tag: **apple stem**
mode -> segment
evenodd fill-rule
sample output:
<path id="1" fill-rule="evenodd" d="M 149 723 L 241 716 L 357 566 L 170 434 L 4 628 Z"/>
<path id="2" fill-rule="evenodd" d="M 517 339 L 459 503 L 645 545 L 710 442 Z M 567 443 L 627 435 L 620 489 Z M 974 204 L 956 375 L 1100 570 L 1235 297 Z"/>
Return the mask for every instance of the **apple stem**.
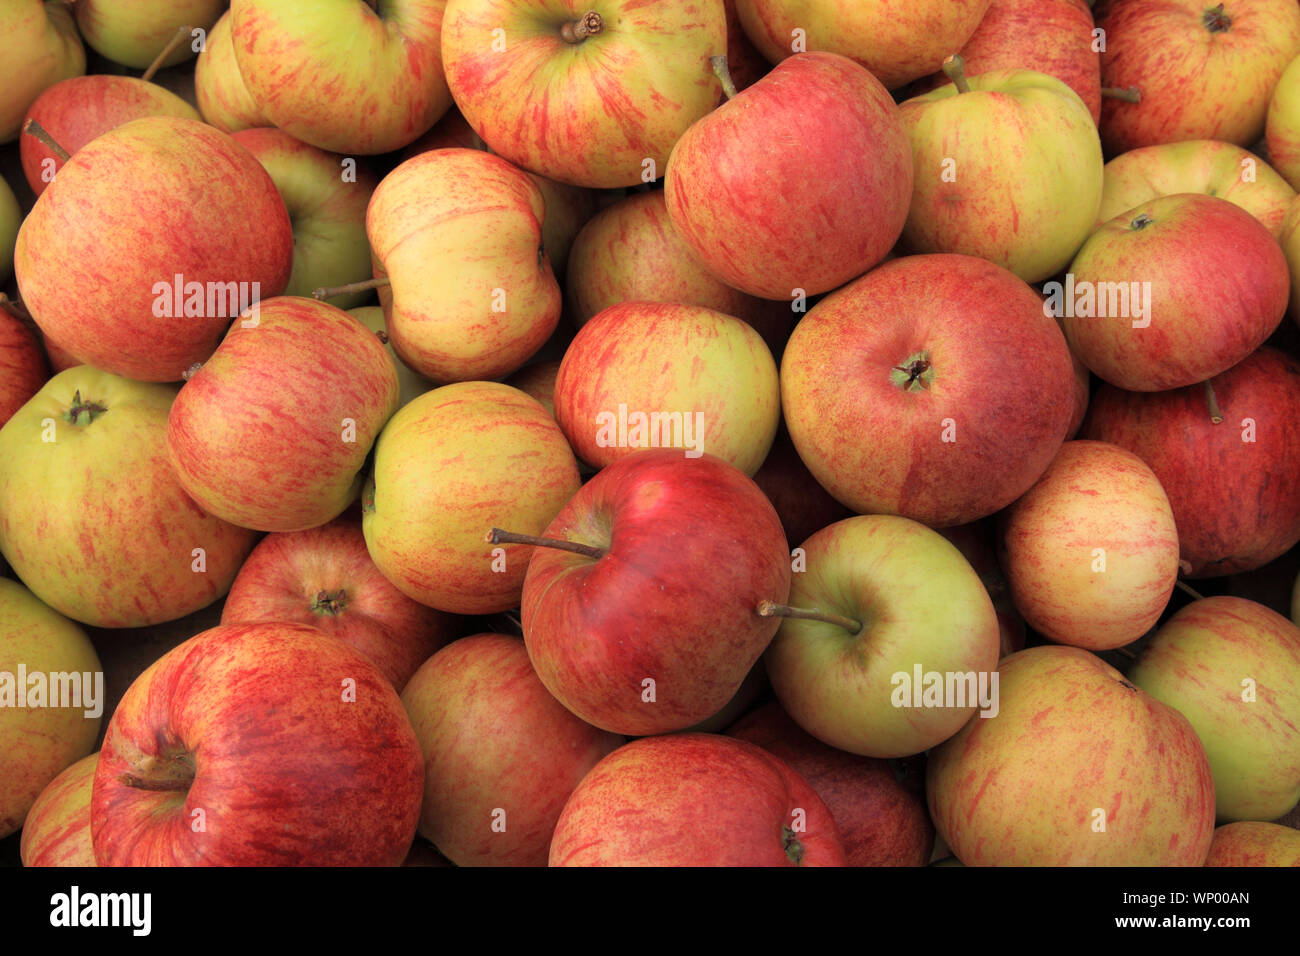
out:
<path id="1" fill-rule="evenodd" d="M 386 276 L 351 283 L 335 287 L 323 287 L 315 289 L 312 297 L 318 300 L 322 300 L 336 296 L 375 289 L 388 286 L 391 280 Z"/>
<path id="2" fill-rule="evenodd" d="M 123 773 L 118 778 L 120 782 L 135 789 L 157 792 L 167 792 L 188 790 L 192 784 L 192 779 L 174 778 L 150 780 L 127 773 Z"/>
<path id="3" fill-rule="evenodd" d="M 576 44 L 581 42 L 588 37 L 601 33 L 603 29 L 603 21 L 599 13 L 593 11 L 589 11 L 576 21 L 566 22 L 561 28 L 561 36 L 567 43 Z"/>
<path id="4" fill-rule="evenodd" d="M 710 57 L 710 63 L 713 71 L 721 83 L 724 92 L 728 100 L 732 99 L 739 93 L 730 72 L 727 55 L 715 55 Z"/>
<path id="5" fill-rule="evenodd" d="M 50 135 L 35 119 L 29 119 L 24 126 L 24 132 L 31 135 L 44 145 L 64 163 L 68 162 L 72 156 L 59 144 Z"/>
<path id="6" fill-rule="evenodd" d="M 1176 580 L 1176 586 L 1196 600 L 1204 600 L 1204 596 L 1181 580 Z"/>
<path id="7" fill-rule="evenodd" d="M 178 28 L 173 38 L 168 42 L 142 75 L 141 79 L 147 82 L 151 81 L 156 74 L 162 67 L 164 62 L 191 34 L 193 27 L 184 25 Z"/>
<path id="8" fill-rule="evenodd" d="M 1216 425 L 1222 423 L 1224 419 L 1217 401 L 1217 398 L 1210 380 L 1206 380 L 1204 384 L 1205 388 L 1206 396 L 1211 422 Z"/>
<path id="9" fill-rule="evenodd" d="M 863 625 L 859 621 L 840 615 L 821 611 L 817 609 L 801 609 L 779 604 L 769 600 L 764 600 L 758 605 L 757 612 L 761 617 L 772 617 L 776 616 L 796 619 L 815 620 L 836 625 L 854 634 L 860 633 Z"/>
<path id="10" fill-rule="evenodd" d="M 942 66 L 943 71 L 956 86 L 959 94 L 970 92 L 971 88 L 964 72 L 964 60 L 959 53 L 949 54 L 943 61 Z"/>
<path id="11" fill-rule="evenodd" d="M 601 558 L 607 553 L 605 549 L 561 539 L 548 538 L 515 533 L 493 528 L 486 537 L 487 542 L 494 544 L 523 544 L 563 550 L 597 559 Z"/>
<path id="12" fill-rule="evenodd" d="M 1109 87 L 1105 87 L 1100 90 L 1103 97 L 1121 100 L 1126 102 L 1135 103 L 1141 103 L 1141 95 L 1140 90 L 1136 87 L 1123 88 Z"/>

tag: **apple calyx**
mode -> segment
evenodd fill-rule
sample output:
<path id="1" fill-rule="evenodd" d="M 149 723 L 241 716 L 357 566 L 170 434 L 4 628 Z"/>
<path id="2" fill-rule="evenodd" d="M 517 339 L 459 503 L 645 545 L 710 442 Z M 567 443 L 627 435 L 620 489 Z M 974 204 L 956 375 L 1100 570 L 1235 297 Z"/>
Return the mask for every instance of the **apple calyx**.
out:
<path id="1" fill-rule="evenodd" d="M 608 553 L 606 549 L 561 539 L 548 538 L 509 532 L 494 527 L 485 537 L 490 544 L 523 544 L 551 548 L 583 555 L 598 560 Z"/>
<path id="2" fill-rule="evenodd" d="M 783 849 L 788 860 L 798 866 L 802 861 L 804 854 L 804 849 L 791 828 L 783 825 L 782 834 Z"/>
<path id="3" fill-rule="evenodd" d="M 314 299 L 323 300 L 340 295 L 371 290 L 390 285 L 391 280 L 386 276 L 351 283 L 335 287 L 323 287 L 315 289 L 312 294 Z"/>
<path id="4" fill-rule="evenodd" d="M 909 356 L 901 365 L 892 367 L 890 371 L 890 380 L 893 385 L 905 391 L 915 391 L 928 390 L 934 377 L 934 370 L 927 351 L 922 351 Z"/>
<path id="5" fill-rule="evenodd" d="M 1142 213 L 1133 219 L 1129 225 L 1132 230 L 1138 231 L 1155 222 L 1153 217 L 1146 213 Z"/>
<path id="6" fill-rule="evenodd" d="M 1211 421 L 1215 425 L 1223 423 L 1224 419 L 1217 401 L 1217 398 L 1210 380 L 1206 380 L 1204 384 L 1205 385 L 1206 399 Z"/>
<path id="7" fill-rule="evenodd" d="M 1136 87 L 1121 88 L 1113 87 L 1103 87 L 1100 92 L 1103 97 L 1119 100 L 1132 103 L 1141 103 L 1141 95 L 1140 90 Z"/>
<path id="8" fill-rule="evenodd" d="M 95 415 L 106 413 L 107 407 L 97 402 L 91 401 L 83 401 L 78 390 L 74 392 L 71 405 L 64 417 L 72 425 L 89 424 L 95 420 Z M 85 414 L 85 422 L 80 421 L 80 417 Z"/>
<path id="9" fill-rule="evenodd" d="M 1216 7 L 1205 10 L 1202 16 L 1203 25 L 1211 33 L 1219 33 L 1228 31 L 1232 24 L 1232 20 L 1224 11 L 1224 3 L 1219 3 Z"/>
<path id="10" fill-rule="evenodd" d="M 856 620 L 830 612 L 823 612 L 818 609 L 802 609 L 779 604 L 769 600 L 762 600 L 756 610 L 760 617 L 783 617 L 804 620 L 814 620 L 839 626 L 854 635 L 862 632 L 863 624 Z"/>
<path id="11" fill-rule="evenodd" d="M 333 593 L 323 590 L 318 591 L 311 605 L 311 611 L 323 615 L 336 616 L 342 613 L 348 602 L 345 589 L 341 589 Z"/>
<path id="12" fill-rule="evenodd" d="M 719 80 L 727 99 L 731 100 L 739 93 L 730 72 L 727 55 L 715 55 L 710 57 L 710 64 L 713 71 Z"/>
<path id="13" fill-rule="evenodd" d="M 35 138 L 54 154 L 64 164 L 70 160 L 71 156 L 35 119 L 28 119 L 24 125 L 23 131 Z"/>
<path id="14" fill-rule="evenodd" d="M 601 33 L 603 29 L 603 20 L 598 12 L 589 11 L 577 20 L 564 23 L 560 31 L 560 35 L 567 43 L 576 44 L 581 42 L 588 37 Z"/>
<path id="15" fill-rule="evenodd" d="M 946 57 L 942 63 L 942 70 L 954 84 L 957 88 L 959 94 L 971 92 L 971 88 L 964 72 L 964 60 L 958 52 Z"/>
<path id="16" fill-rule="evenodd" d="M 165 60 L 191 35 L 193 28 L 188 25 L 183 25 L 177 29 L 172 39 L 167 43 L 145 71 L 141 78 L 146 82 L 151 81 L 156 74 L 162 67 Z"/>
<path id="17" fill-rule="evenodd" d="M 165 756 L 147 758 L 142 768 L 143 774 L 122 773 L 118 778 L 121 783 L 134 789 L 156 792 L 181 792 L 189 790 L 195 778 L 195 766 L 192 754 L 186 751 L 169 757 Z"/>

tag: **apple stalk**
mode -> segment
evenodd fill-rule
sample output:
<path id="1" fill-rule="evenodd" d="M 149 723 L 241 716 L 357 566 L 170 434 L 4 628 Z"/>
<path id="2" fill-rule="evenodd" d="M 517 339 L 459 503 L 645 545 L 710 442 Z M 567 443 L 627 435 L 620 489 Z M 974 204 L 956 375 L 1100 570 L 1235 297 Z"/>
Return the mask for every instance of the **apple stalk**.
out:
<path id="1" fill-rule="evenodd" d="M 762 617 L 783 617 L 795 619 L 820 621 L 838 626 L 855 635 L 861 632 L 863 625 L 857 620 L 830 612 L 823 612 L 818 609 L 804 609 L 791 607 L 766 600 L 758 604 L 757 613 Z"/>

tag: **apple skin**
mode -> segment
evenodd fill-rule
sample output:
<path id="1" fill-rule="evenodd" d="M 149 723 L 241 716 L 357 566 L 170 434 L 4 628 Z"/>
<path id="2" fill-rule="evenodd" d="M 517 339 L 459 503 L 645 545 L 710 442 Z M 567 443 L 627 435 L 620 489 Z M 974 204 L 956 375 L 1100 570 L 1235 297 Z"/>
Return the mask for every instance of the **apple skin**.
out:
<path id="1" fill-rule="evenodd" d="M 226 4 L 221 0 L 77 0 L 75 10 L 78 30 L 88 46 L 114 62 L 135 69 L 147 69 L 182 26 L 205 30 L 209 29 L 223 13 Z M 182 63 L 194 55 L 193 43 L 186 41 L 164 59 L 162 66 L 167 67 Z"/>
<path id="2" fill-rule="evenodd" d="M 1216 139 L 1247 147 L 1263 135 L 1269 100 L 1287 64 L 1300 52 L 1300 6 L 1290 0 L 1233 0 L 1223 16 L 1212 22 L 1211 4 L 1196 0 L 1151 3 L 1144 0 L 1101 0 L 1094 9 L 1097 27 L 1105 31 L 1106 47 L 1101 55 L 1102 87 L 1138 88 L 1142 98 L 1138 104 L 1110 98 L 1103 101 L 1100 129 L 1108 155 L 1116 155 L 1139 147 L 1197 139 Z"/>
<path id="3" fill-rule="evenodd" d="M 996 522 L 991 518 L 983 521 L 941 529 L 939 533 L 958 549 L 978 575 L 993 604 L 997 616 L 1000 641 L 999 659 L 1024 648 L 1027 636 L 1025 622 L 1012 598 L 1008 581 L 998 559 L 996 543 Z"/>
<path id="4" fill-rule="evenodd" d="M 32 806 L 23 826 L 20 845 L 21 859 L 24 867 L 91 867 L 96 866 L 90 831 L 91 812 L 90 807 L 93 779 L 98 760 L 98 751 L 70 765 L 49 783 Z"/>
<path id="5" fill-rule="evenodd" d="M 600 418 L 604 414 L 617 416 L 622 405 L 629 413 L 682 413 L 682 427 L 669 437 L 684 441 L 687 421 L 692 422 L 691 446 L 676 445 L 689 457 L 708 452 L 750 475 L 757 471 L 771 447 L 780 418 L 780 381 L 776 364 L 758 332 L 737 318 L 700 307 L 646 302 L 626 302 L 608 308 L 583 326 L 565 353 L 554 387 L 555 416 L 578 457 L 598 468 L 627 457 L 648 445 L 620 447 L 603 443 L 610 437 Z M 645 438 L 651 444 L 663 438 L 661 433 Z"/>
<path id="6" fill-rule="evenodd" d="M 720 0 L 702 4 L 687 0 L 592 0 L 584 5 L 536 0 L 448 0 L 442 32 L 442 54 L 449 86 L 462 114 L 494 152 L 521 168 L 564 183 L 595 188 L 624 188 L 662 175 L 675 141 L 718 102 L 721 87 L 710 69 L 709 56 L 726 53 L 725 14 Z M 601 19 L 601 31 L 570 44 L 562 38 L 561 28 L 585 15 Z"/>
<path id="7" fill-rule="evenodd" d="M 42 91 L 63 79 L 84 74 L 86 69 L 85 51 L 76 27 L 70 5 L 58 0 L 11 0 L 0 13 L 0 35 L 4 35 L 7 54 L 4 85 L 0 90 L 0 144 L 11 142 L 19 136 L 24 118 L 29 108 Z"/>
<path id="8" fill-rule="evenodd" d="M 1034 283 L 1059 273 L 1086 239 L 1102 194 L 1103 159 L 1096 127 L 1082 99 L 1062 81 L 1039 71 L 1018 69 L 983 73 L 969 78 L 970 91 L 960 94 L 952 83 L 902 103 L 900 113 L 912 147 L 914 187 L 903 235 L 904 246 L 918 253 L 958 253 L 983 257 Z"/>
<path id="9" fill-rule="evenodd" d="M 1300 364 L 1279 352 L 1266 347 L 1211 381 L 1225 422 L 1212 424 L 1203 387 L 1196 386 L 1160 393 L 1130 393 L 1103 384 L 1094 396 L 1082 437 L 1114 443 L 1135 453 L 1151 467 L 1169 498 L 1178 530 L 1184 575 L 1191 578 L 1215 577 L 1253 570 L 1273 561 L 1300 541 L 1300 475 L 1286 464 L 1300 459 L 1300 438 L 1293 426 L 1300 418 Z"/>
<path id="10" fill-rule="evenodd" d="M 756 613 L 761 600 L 783 603 L 791 585 L 790 557 L 777 514 L 755 484 L 741 472 L 710 454 L 688 459 L 677 450 L 648 448 L 603 468 L 566 504 L 543 535 L 606 549 L 600 558 L 544 547 L 534 549 L 522 590 L 522 627 L 530 658 L 544 686 L 576 716 L 602 729 L 631 736 L 680 731 L 716 714 L 731 699 L 772 638 L 779 622 Z M 646 699 L 646 679 L 654 681 L 654 700 Z"/>
<path id="11" fill-rule="evenodd" d="M 24 217 L 23 212 L 11 188 L 4 179 L 0 177 L 0 284 L 6 283 L 12 275 L 14 249 L 18 232 Z"/>
<path id="12" fill-rule="evenodd" d="M 766 58 L 761 54 L 743 30 L 735 0 L 723 0 L 726 22 L 727 47 L 726 51 L 728 67 L 733 82 L 738 90 L 743 90 L 754 83 L 769 71 L 770 65 Z"/>
<path id="13" fill-rule="evenodd" d="M 789 542 L 802 542 L 830 524 L 851 516 L 851 512 L 836 500 L 815 479 L 801 460 L 786 429 L 782 425 L 767 456 L 753 478 L 776 509 Z"/>
<path id="14" fill-rule="evenodd" d="M 530 365 L 512 375 L 505 383 L 523 392 L 541 404 L 548 414 L 555 416 L 554 396 L 555 384 L 562 361 L 547 361 Z"/>
<path id="15" fill-rule="evenodd" d="M 971 719 L 959 733 L 931 752 L 927 768 L 927 799 L 939 835 L 966 866 L 1201 866 L 1208 852 L 1214 828 L 1214 784 L 1206 754 L 1186 717 L 1139 690 L 1099 658 L 1080 648 L 1049 645 L 1027 649 L 1000 661 L 1000 712 L 995 719 Z M 1095 831 L 1098 809 L 1105 812 L 1105 832 Z"/>
<path id="16" fill-rule="evenodd" d="M 1154 472 L 1135 453 L 1107 442 L 1067 441 L 1045 473 L 1029 491 L 1001 514 L 1002 563 L 1015 605 L 1029 626 L 1054 641 L 1095 651 L 1119 648 L 1140 638 L 1154 626 L 1169 603 L 1179 574 L 1179 537 L 1170 503 Z"/>
<path id="17" fill-rule="evenodd" d="M 854 0 L 736 0 L 740 21 L 749 39 L 774 64 L 793 56 L 792 30 L 803 29 L 807 50 L 826 50 L 854 58 L 892 91 L 933 71 L 943 58 L 966 43 L 990 7 L 990 0 L 887 0 L 865 3 Z"/>
<path id="18" fill-rule="evenodd" d="M 1095 231 L 1068 268 L 1076 283 L 1092 283 L 1100 300 L 1104 283 L 1150 283 L 1150 313 L 1140 318 L 1130 304 L 1129 315 L 1104 317 L 1062 315 L 1062 324 L 1071 348 L 1095 374 L 1111 384 L 1130 391 L 1164 391 L 1200 383 L 1236 365 L 1261 346 L 1285 316 L 1290 290 L 1286 258 L 1274 237 L 1256 218 L 1231 202 L 1208 195 L 1182 194 L 1159 197 L 1132 208 Z"/>
<path id="19" fill-rule="evenodd" d="M 625 742 L 623 737 L 586 725 L 552 697 L 537 678 L 522 640 L 501 634 L 479 634 L 457 640 L 424 663 L 401 696 L 424 752 L 424 795 L 419 832 L 457 866 L 546 866 L 551 839 L 565 802 L 590 769 Z M 494 819 L 504 825 L 504 831 L 494 827 Z"/>
<path id="20" fill-rule="evenodd" d="M 830 291 L 865 272 L 885 257 L 903 230 L 913 183 L 910 149 L 897 107 L 877 78 L 848 58 L 830 53 L 810 53 L 791 58 L 687 130 L 672 149 L 663 189 L 671 222 L 694 256 L 716 277 L 751 296 L 789 301 L 800 290 L 809 295 Z"/>
<path id="21" fill-rule="evenodd" d="M 1300 867 L 1300 832 L 1292 827 L 1263 822 L 1237 822 L 1218 827 L 1215 831 L 1209 854 L 1204 864 L 1208 867 Z"/>
<path id="22" fill-rule="evenodd" d="M 98 866 L 232 865 L 237 866 L 397 866 L 404 860 L 415 835 L 422 794 L 422 761 L 418 742 L 397 694 L 385 677 L 357 652 L 310 626 L 281 622 L 219 626 L 203 632 L 164 655 L 131 684 L 109 723 L 95 776 L 91 807 L 91 831 Z M 123 778 L 134 777 L 158 789 L 139 788 Z"/>
<path id="23" fill-rule="evenodd" d="M 0 308 L 0 428 L 37 393 L 50 377 L 45 356 L 37 339 L 20 319 Z"/>
<path id="24" fill-rule="evenodd" d="M 293 237 L 285 205 L 266 170 L 230 137 L 197 121 L 172 117 L 152 117 L 136 120 L 100 136 L 78 151 L 37 201 L 19 233 L 14 265 L 23 301 L 43 331 L 83 361 L 105 371 L 142 381 L 177 382 L 192 365 L 208 359 L 237 308 L 213 315 L 156 317 L 156 283 L 172 284 L 179 273 L 185 283 L 249 283 L 258 282 L 262 299 L 280 294 L 290 275 Z"/>
<path id="25" fill-rule="evenodd" d="M 230 11 L 232 42 L 239 71 L 255 105 L 270 123 L 296 138 L 333 153 L 373 155 L 397 150 L 421 136 L 445 113 L 452 103 L 443 72 L 439 41 L 446 0 L 398 0 L 384 4 L 380 13 L 361 0 L 318 0 L 305 10 L 297 0 L 233 0 Z M 340 57 L 346 57 L 347 69 L 339 69 Z"/>
<path id="26" fill-rule="evenodd" d="M 65 768 L 92 752 L 101 724 L 102 716 L 86 717 L 87 707 L 17 707 L 15 702 L 0 709 L 0 839 L 18 831 L 40 794 Z M 100 662 L 88 637 L 79 626 L 55 612 L 20 583 L 0 577 L 0 672 L 7 672 L 16 683 L 20 665 L 24 665 L 27 673 L 102 673 Z M 83 705 L 91 702 L 82 697 Z"/>
<path id="27" fill-rule="evenodd" d="M 888 761 L 857 756 L 831 748 L 807 734 L 773 701 L 752 712 L 729 728 L 726 735 L 756 744 L 788 765 L 808 783 L 831 811 L 843 841 L 847 865 L 857 867 L 890 866 L 923 866 L 930 860 L 935 833 L 926 808 L 923 788 L 910 788 L 900 781 Z"/>
<path id="28" fill-rule="evenodd" d="M 794 576 L 788 605 L 835 614 L 863 623 L 856 635 L 837 624 L 814 620 L 784 619 L 766 654 L 767 669 L 778 701 L 799 726 L 825 744 L 858 755 L 882 758 L 915 755 L 953 736 L 976 712 L 979 702 L 922 709 L 895 705 L 893 676 L 901 672 L 911 677 L 916 664 L 926 672 L 992 673 L 997 666 L 1001 638 L 996 613 L 980 579 L 955 546 L 937 533 L 914 521 L 891 515 L 856 516 L 829 526 L 803 543 L 807 571 Z"/>
<path id="29" fill-rule="evenodd" d="M 236 59 L 231 31 L 231 17 L 228 11 L 223 13 L 210 30 L 203 50 L 196 61 L 194 77 L 196 103 L 205 121 L 224 132 L 233 133 L 244 129 L 268 126 L 270 121 L 264 117 L 245 84 Z"/>
<path id="30" fill-rule="evenodd" d="M 1275 238 L 1280 235 L 1287 210 L 1296 196 L 1295 191 L 1274 168 L 1244 149 L 1233 144 L 1208 140 L 1192 140 L 1133 149 L 1113 159 L 1105 165 L 1102 203 L 1092 230 L 1099 229 L 1122 213 L 1160 197 L 1182 193 L 1203 193 L 1231 202 L 1253 215 Z M 1242 179 L 1248 162 L 1254 178 L 1249 181 Z"/>
<path id="31" fill-rule="evenodd" d="M 1291 294 L 1288 304 L 1288 314 L 1294 323 L 1300 326 L 1300 291 L 1300 196 L 1296 196 L 1288 206 L 1278 238 L 1279 242 L 1287 261 L 1291 285 Z"/>
<path id="32" fill-rule="evenodd" d="M 1289 64 L 1282 74 L 1272 95 L 1266 115 L 1265 139 L 1269 158 L 1274 167 L 1293 188 L 1300 182 L 1300 56 L 1296 56 Z"/>
<path id="33" fill-rule="evenodd" d="M 26 119 L 37 121 L 67 153 L 73 154 L 99 135 L 133 120 L 151 116 L 170 116 L 200 121 L 200 114 L 182 98 L 157 84 L 126 76 L 93 75 L 68 78 L 46 89 L 33 103 Z M 43 192 L 64 162 L 32 135 L 19 137 L 23 171 L 29 185 L 37 196 Z"/>
<path id="34" fill-rule="evenodd" d="M 938 528 L 968 523 L 1004 508 L 1030 488 L 1049 465 L 1066 434 L 1074 409 L 1075 378 L 1066 341 L 1032 289 L 1005 269 L 972 256 L 932 255 L 895 259 L 821 301 L 802 319 L 788 341 L 781 368 L 782 406 L 792 440 L 813 476 L 838 500 L 858 513 L 898 513 Z M 930 364 L 910 382 L 901 368 L 914 361 Z M 872 435 L 872 441 L 845 443 L 844 435 Z M 1017 370 L 1034 367 L 1032 380 Z"/>
<path id="35" fill-rule="evenodd" d="M 382 306 L 367 306 L 348 310 L 350 314 L 378 336 L 384 344 L 392 359 L 398 376 L 400 395 L 400 406 L 404 406 L 418 396 L 434 388 L 433 383 L 419 375 L 407 366 L 396 353 L 387 334 L 387 327 Z"/>
<path id="36" fill-rule="evenodd" d="M 1207 752 L 1215 783 L 1217 817 L 1224 821 L 1271 821 L 1284 815 L 1300 802 L 1300 629 L 1287 618 L 1255 602 L 1227 595 L 1202 599 L 1185 606 L 1161 626 L 1129 670 L 1128 679 L 1155 698 L 1178 710 L 1191 722 Z M 1257 685 L 1257 699 L 1245 700 L 1247 678 Z"/>
<path id="37" fill-rule="evenodd" d="M 68 617 L 100 628 L 138 627 L 174 620 L 202 609 L 225 594 L 253 543 L 253 534 L 204 511 L 186 494 L 167 461 L 167 416 L 176 393 L 172 386 L 136 382 L 81 365 L 53 377 L 0 431 L 0 551 L 19 577 L 46 603 Z M 69 413 L 78 395 L 82 403 L 74 424 Z"/>
<path id="38" fill-rule="evenodd" d="M 604 758 L 579 784 L 562 812 L 550 847 L 549 866 L 845 866 L 845 852 L 833 817 L 814 789 L 786 764 L 754 744 L 728 737 L 704 734 L 680 734 L 635 740 Z"/>
<path id="39" fill-rule="evenodd" d="M 346 515 L 322 527 L 291 533 L 267 535 L 253 550 L 239 571 L 223 606 L 221 624 L 284 621 L 311 625 L 359 651 L 385 675 L 399 693 L 422 663 L 456 635 L 459 621 L 453 616 L 428 608 L 403 595 L 383 576 L 368 555 L 360 521 Z"/>
<path id="40" fill-rule="evenodd" d="M 402 592 L 428 606 L 459 614 L 494 614 L 518 606 L 532 549 L 522 545 L 503 545 L 504 570 L 496 570 L 495 547 L 484 538 L 494 526 L 521 534 L 539 534 L 581 487 L 577 463 L 558 425 L 539 403 L 516 389 L 498 383 L 472 382 L 439 387 L 413 400 L 393 417 L 375 445 L 373 477 L 363 493 L 363 526 L 369 553 L 383 574 Z"/>

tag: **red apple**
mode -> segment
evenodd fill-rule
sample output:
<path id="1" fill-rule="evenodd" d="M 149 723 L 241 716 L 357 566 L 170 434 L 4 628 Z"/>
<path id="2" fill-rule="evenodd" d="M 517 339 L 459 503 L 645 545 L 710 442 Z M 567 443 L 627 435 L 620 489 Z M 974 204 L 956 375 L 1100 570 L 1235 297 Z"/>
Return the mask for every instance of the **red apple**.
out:
<path id="1" fill-rule="evenodd" d="M 804 542 L 815 533 L 831 524 L 850 516 L 849 510 L 837 501 L 816 480 L 800 458 L 785 428 L 781 427 L 767 457 L 752 478 L 772 503 L 780 518 L 788 541 L 792 543 Z"/>
<path id="2" fill-rule="evenodd" d="M 0 428 L 45 384 L 49 377 L 45 356 L 36 338 L 23 322 L 4 309 L 0 309 Z"/>

